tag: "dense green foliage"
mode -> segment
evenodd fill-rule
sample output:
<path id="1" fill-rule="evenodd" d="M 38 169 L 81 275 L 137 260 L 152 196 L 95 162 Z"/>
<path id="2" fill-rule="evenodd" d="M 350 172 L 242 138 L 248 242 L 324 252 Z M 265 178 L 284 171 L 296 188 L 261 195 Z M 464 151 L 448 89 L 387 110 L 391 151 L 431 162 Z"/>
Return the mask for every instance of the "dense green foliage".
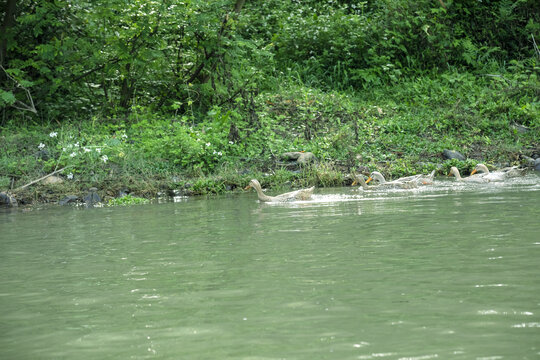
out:
<path id="1" fill-rule="evenodd" d="M 277 48 L 276 57 L 280 63 L 295 69 L 305 77 L 316 83 L 321 79 L 333 87 L 363 87 L 398 82 L 402 77 L 426 72 L 457 69 L 472 71 L 500 71 L 506 61 L 532 59 L 533 50 L 530 36 L 540 31 L 537 4 L 533 1 L 461 1 L 449 2 L 444 6 L 436 1 L 404 1 L 386 0 L 373 2 L 316 2 L 302 8 L 290 8 L 275 16 L 283 20 L 273 38 Z"/>
<path id="2" fill-rule="evenodd" d="M 394 175 L 433 169 L 445 147 L 458 149 L 470 157 L 496 162 L 518 161 L 517 155 L 538 148 L 540 127 L 539 105 L 540 15 L 536 0 L 454 1 L 346 1 L 293 1 L 271 0 L 263 2 L 222 0 L 212 1 L 82 0 L 14 1 L 1 1 L 0 76 L 0 188 L 16 187 L 56 169 L 67 167 L 62 175 L 83 185 L 108 183 L 156 193 L 160 188 L 180 189 L 189 184 L 195 193 L 218 192 L 243 184 L 249 176 L 265 171 L 268 184 L 290 180 L 330 185 L 342 183 L 344 173 L 361 168 L 382 169 Z M 321 162 L 317 169 L 306 169 L 300 174 L 280 171 L 279 154 L 295 150 L 312 151 Z M 472 162 L 457 164 L 468 169 Z"/>
<path id="3" fill-rule="evenodd" d="M 407 76 L 450 70 L 481 72 L 505 72 L 512 61 L 517 61 L 530 71 L 538 71 L 532 37 L 540 38 L 540 17 L 536 0 L 465 1 L 404 1 L 400 0 L 368 1 L 281 1 L 249 2 L 224 0 L 191 2 L 126 0 L 90 1 L 86 0 L 18 1 L 8 0 L 4 8 L 16 2 L 11 22 L 4 20 L 2 40 L 2 65 L 1 100 L 4 105 L 28 104 L 26 89 L 30 90 L 38 112 L 37 117 L 43 121 L 74 120 L 83 109 L 85 115 L 105 116 L 109 121 L 141 107 L 168 114 L 196 116 L 204 115 L 212 106 L 225 106 L 245 110 L 254 91 L 268 88 L 280 79 L 280 72 L 298 74 L 310 85 L 357 89 L 374 85 L 394 83 Z M 17 116 L 12 107 L 3 116 Z"/>

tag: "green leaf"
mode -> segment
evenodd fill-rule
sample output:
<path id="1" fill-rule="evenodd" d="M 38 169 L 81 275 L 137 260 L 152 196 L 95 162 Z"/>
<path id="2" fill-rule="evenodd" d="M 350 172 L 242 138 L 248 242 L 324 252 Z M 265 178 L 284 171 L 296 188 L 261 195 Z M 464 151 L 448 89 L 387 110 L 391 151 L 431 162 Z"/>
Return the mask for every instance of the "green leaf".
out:
<path id="1" fill-rule="evenodd" d="M 8 105 L 11 105 L 15 103 L 16 101 L 16 99 L 14 95 L 11 91 L 8 91 L 0 90 L 0 97 L 2 100 L 2 102 Z"/>

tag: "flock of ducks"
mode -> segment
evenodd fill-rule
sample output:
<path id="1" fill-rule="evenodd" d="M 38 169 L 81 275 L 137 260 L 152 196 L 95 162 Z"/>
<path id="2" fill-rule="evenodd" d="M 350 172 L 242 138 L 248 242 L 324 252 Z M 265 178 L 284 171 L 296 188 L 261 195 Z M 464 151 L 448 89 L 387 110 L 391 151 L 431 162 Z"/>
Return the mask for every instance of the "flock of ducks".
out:
<path id="1" fill-rule="evenodd" d="M 360 184 L 360 188 L 364 190 L 385 189 L 412 189 L 424 185 L 429 185 L 433 184 L 435 170 L 428 175 L 423 174 L 404 177 L 390 181 L 386 181 L 383 175 L 379 172 L 375 171 L 371 173 L 366 181 L 363 175 L 356 175 L 355 179 L 352 185 Z M 517 167 L 510 167 L 491 172 L 484 164 L 478 164 L 468 177 L 461 177 L 459 170 L 455 167 L 451 167 L 449 176 L 453 175 L 458 182 L 479 183 L 498 182 L 503 181 L 509 178 L 521 176 L 525 170 Z M 269 196 L 264 193 L 258 180 L 252 178 L 245 190 L 252 188 L 257 192 L 258 198 L 261 202 L 286 202 L 298 200 L 310 200 L 314 191 L 315 187 L 297 190 L 274 196 Z M 374 185 L 366 185 L 373 180 L 376 184 Z"/>

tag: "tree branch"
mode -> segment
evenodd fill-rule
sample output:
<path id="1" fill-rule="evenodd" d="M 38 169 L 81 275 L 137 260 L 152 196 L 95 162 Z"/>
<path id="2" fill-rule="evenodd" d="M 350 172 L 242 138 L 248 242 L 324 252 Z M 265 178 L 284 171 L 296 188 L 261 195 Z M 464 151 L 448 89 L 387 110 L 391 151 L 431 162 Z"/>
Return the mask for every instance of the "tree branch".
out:
<path id="1" fill-rule="evenodd" d="M 38 114 L 34 104 L 30 91 L 19 83 L 18 84 L 17 80 L 10 76 L 6 70 L 1 64 L 0 67 L 3 70 L 7 77 L 15 83 L 17 88 L 21 88 L 22 89 L 26 92 L 27 100 L 29 101 L 30 105 L 28 105 L 19 100 L 16 100 L 14 104 L 11 104 L 11 106 L 17 109 L 22 110 L 33 112 L 34 114 Z"/>
<path id="2" fill-rule="evenodd" d="M 117 58 L 110 61 L 105 64 L 100 65 L 82 74 L 71 80 L 72 82 L 76 82 L 80 80 L 93 73 L 102 69 L 106 66 L 111 64 L 115 64 L 119 62 L 121 60 Z"/>
<path id="3" fill-rule="evenodd" d="M 532 33 L 531 35 L 533 43 L 533 46 L 535 50 L 536 54 L 540 60 L 540 50 L 535 41 L 535 39 Z"/>
<path id="4" fill-rule="evenodd" d="M 64 168 L 57 170 L 49 174 L 42 177 L 27 184 L 17 188 L 14 191 L 22 190 L 23 189 L 44 179 L 53 175 L 57 173 L 61 172 L 67 168 L 68 167 L 64 167 Z"/>
<path id="5" fill-rule="evenodd" d="M 253 78 L 255 74 L 252 74 L 251 77 L 246 80 L 243 85 L 239 87 L 237 91 L 227 99 L 221 102 L 218 106 L 221 106 L 230 101 L 234 99 L 247 85 L 252 79 Z"/>

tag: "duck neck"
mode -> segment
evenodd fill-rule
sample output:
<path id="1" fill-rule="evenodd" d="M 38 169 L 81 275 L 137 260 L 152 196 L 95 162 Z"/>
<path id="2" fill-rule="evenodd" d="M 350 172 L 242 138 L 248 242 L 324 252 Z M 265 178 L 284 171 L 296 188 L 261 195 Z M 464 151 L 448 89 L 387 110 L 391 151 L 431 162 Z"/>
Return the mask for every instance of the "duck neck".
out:
<path id="1" fill-rule="evenodd" d="M 380 183 L 378 184 L 382 184 L 386 183 L 386 181 L 383 175 L 381 174 L 375 174 L 374 178 Z"/>
<path id="2" fill-rule="evenodd" d="M 254 186 L 255 189 L 257 193 L 258 197 L 260 201 L 269 201 L 273 199 L 269 196 L 268 196 L 263 192 L 261 187 L 259 186 Z"/>

